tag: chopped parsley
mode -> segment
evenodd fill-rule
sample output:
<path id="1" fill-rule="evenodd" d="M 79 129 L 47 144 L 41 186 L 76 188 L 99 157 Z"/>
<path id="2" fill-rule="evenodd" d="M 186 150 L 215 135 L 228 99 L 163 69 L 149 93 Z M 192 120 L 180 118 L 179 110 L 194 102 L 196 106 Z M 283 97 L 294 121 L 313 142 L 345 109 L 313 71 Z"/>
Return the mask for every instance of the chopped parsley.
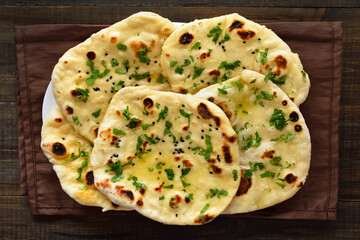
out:
<path id="1" fill-rule="evenodd" d="M 241 151 L 244 152 L 250 148 L 251 146 L 256 147 L 256 148 L 260 146 L 262 144 L 260 143 L 262 139 L 261 136 L 260 138 L 258 132 L 256 132 L 255 135 L 256 136 L 254 140 L 252 135 L 250 135 L 246 140 L 243 135 L 243 138 L 242 136 L 243 141 L 248 141 L 247 144 L 246 144 L 241 147 Z"/>
<path id="2" fill-rule="evenodd" d="M 91 85 L 94 84 L 95 80 L 98 78 L 102 78 L 107 75 L 110 71 L 110 69 L 107 69 L 106 64 L 104 60 L 103 59 L 102 64 L 105 68 L 104 72 L 100 73 L 98 69 L 95 69 L 94 64 L 91 60 L 88 60 L 87 63 L 87 67 L 88 65 L 91 69 L 91 76 L 86 79 L 86 83 L 87 85 Z"/>
<path id="3" fill-rule="evenodd" d="M 191 170 L 191 168 L 183 168 L 181 171 L 182 175 L 181 174 L 180 178 L 186 177 L 184 176 L 187 175 Z"/>
<path id="4" fill-rule="evenodd" d="M 182 67 L 178 66 L 177 67 L 175 70 L 175 72 L 181 75 L 182 75 L 182 74 L 184 70 Z"/>
<path id="5" fill-rule="evenodd" d="M 260 171 L 261 169 L 262 171 L 265 167 L 266 166 L 262 163 L 258 163 L 260 162 L 254 164 L 251 162 L 249 162 L 250 169 L 246 170 L 244 174 L 244 177 L 248 179 L 250 179 L 252 176 L 252 172 L 256 171 L 258 167 Z"/>
<path id="6" fill-rule="evenodd" d="M 221 82 L 225 81 L 231 76 L 231 72 L 225 72 L 222 77 L 221 80 Z"/>
<path id="7" fill-rule="evenodd" d="M 286 84 L 285 83 L 286 79 L 287 80 L 286 76 L 278 77 L 272 73 L 271 68 L 270 70 L 267 74 L 264 79 L 265 82 L 269 82 L 267 81 L 270 80 L 274 83 L 280 85 Z"/>
<path id="8" fill-rule="evenodd" d="M 176 61 L 171 61 L 170 63 L 170 67 L 172 67 L 176 66 L 178 62 Z"/>
<path id="9" fill-rule="evenodd" d="M 147 107 L 144 107 L 144 111 L 142 113 L 146 116 L 150 115 L 149 114 L 149 113 L 146 108 Z"/>
<path id="10" fill-rule="evenodd" d="M 200 76 L 205 68 L 203 67 L 197 67 L 195 63 L 194 68 L 194 74 L 192 78 L 193 79 L 195 79 Z"/>
<path id="11" fill-rule="evenodd" d="M 164 200 L 165 198 L 166 197 L 163 196 L 159 197 L 159 200 Z"/>
<path id="12" fill-rule="evenodd" d="M 275 176 L 275 172 L 265 171 L 267 172 L 265 172 L 261 174 L 260 175 L 261 178 L 270 177 L 270 178 L 274 178 Z"/>
<path id="13" fill-rule="evenodd" d="M 133 180 L 132 184 L 135 186 L 135 191 L 137 191 L 139 189 L 145 189 L 146 191 L 147 187 L 145 184 L 137 182 L 138 178 L 136 176 L 132 176 L 127 179 L 128 181 Z"/>
<path id="14" fill-rule="evenodd" d="M 159 74 L 159 76 L 156 80 L 156 82 L 163 84 L 164 83 L 168 81 L 166 80 L 165 80 L 163 75 L 161 74 Z"/>
<path id="15" fill-rule="evenodd" d="M 243 84 L 241 84 L 241 80 L 240 79 L 237 81 L 232 83 L 232 85 L 236 86 L 238 89 L 238 91 L 241 91 L 243 87 Z"/>
<path id="16" fill-rule="evenodd" d="M 261 94 L 256 96 L 257 101 L 258 100 L 262 99 L 267 100 L 272 100 L 274 99 L 274 95 L 269 93 L 265 91 L 261 91 Z"/>
<path id="17" fill-rule="evenodd" d="M 191 186 L 191 184 L 187 183 L 183 180 L 181 180 L 181 182 L 184 188 L 189 187 L 187 186 Z"/>
<path id="18" fill-rule="evenodd" d="M 220 23 L 217 24 L 219 25 L 215 27 L 209 31 L 209 34 L 207 34 L 207 37 L 212 37 L 212 41 L 215 43 L 217 43 L 218 39 L 222 32 L 222 30 L 219 26 L 222 24 Z"/>
<path id="19" fill-rule="evenodd" d="M 76 97 L 80 100 L 77 101 L 83 101 L 85 104 L 87 101 L 89 96 L 89 92 L 91 92 L 86 88 L 85 90 L 77 87 L 76 90 L 81 94 Z"/>
<path id="20" fill-rule="evenodd" d="M 205 197 L 210 198 L 208 197 L 212 198 L 216 196 L 220 199 L 221 196 L 227 196 L 228 194 L 229 193 L 225 190 L 214 189 L 210 189 L 210 193 L 205 195 L 207 196 Z"/>
<path id="21" fill-rule="evenodd" d="M 188 118 L 188 126 L 190 129 L 190 117 L 194 114 L 190 113 L 187 113 L 185 110 L 181 109 L 179 111 L 181 115 L 187 118 Z"/>
<path id="22" fill-rule="evenodd" d="M 123 131 L 115 128 L 113 130 L 113 134 L 118 135 L 125 135 L 127 134 Z"/>
<path id="23" fill-rule="evenodd" d="M 175 177 L 173 169 L 164 169 L 165 173 L 166 172 L 168 180 L 172 180 L 170 181 L 174 180 L 174 175 Z"/>
<path id="24" fill-rule="evenodd" d="M 295 137 L 295 134 L 288 134 L 286 137 L 283 133 L 280 137 L 273 139 L 269 140 L 272 141 L 285 141 L 285 143 L 286 143 L 291 140 L 291 139 Z"/>
<path id="25" fill-rule="evenodd" d="M 224 94 L 224 95 L 228 93 L 226 89 L 228 89 L 232 87 L 232 85 L 226 85 L 221 88 L 217 88 L 218 90 L 218 96 L 220 96 L 220 94 Z"/>
<path id="26" fill-rule="evenodd" d="M 87 168 L 88 164 L 88 159 L 84 159 L 82 163 L 80 168 L 77 169 L 79 175 L 76 180 L 79 182 L 83 183 L 83 180 L 81 179 L 82 173 L 83 170 Z"/>
<path id="27" fill-rule="evenodd" d="M 303 70 L 301 70 L 301 71 L 303 78 L 306 78 L 306 74 L 307 75 L 305 71 Z"/>
<path id="28" fill-rule="evenodd" d="M 278 109 L 274 109 L 274 111 L 269 121 L 271 126 L 275 125 L 275 128 L 279 130 L 279 131 L 283 130 L 284 127 L 288 125 L 287 121 L 291 120 L 290 119 L 286 120 L 284 116 L 283 111 Z"/>
<path id="29" fill-rule="evenodd" d="M 98 118 L 100 115 L 101 109 L 100 109 L 96 111 L 91 114 L 93 117 Z"/>
<path id="30" fill-rule="evenodd" d="M 195 152 L 194 154 L 198 153 L 199 155 L 204 156 L 205 160 L 211 159 L 210 158 L 210 152 L 211 154 L 213 150 L 211 142 L 211 136 L 210 136 L 206 134 L 205 138 L 206 148 L 207 149 L 203 149 L 199 147 L 195 147 L 190 150 L 196 151 Z M 197 152 L 198 151 L 200 152 Z"/>
<path id="31" fill-rule="evenodd" d="M 114 67 L 119 66 L 119 62 L 115 59 L 112 59 L 111 62 L 111 66 Z"/>
<path id="32" fill-rule="evenodd" d="M 164 189 L 173 189 L 174 185 L 172 184 L 170 185 L 164 186 Z"/>
<path id="33" fill-rule="evenodd" d="M 127 50 L 127 46 L 123 44 L 117 44 L 117 48 L 121 51 L 126 51 Z"/>
<path id="34" fill-rule="evenodd" d="M 136 71 L 133 73 L 128 77 L 133 78 L 136 80 L 141 80 L 146 78 L 150 76 L 150 75 L 149 71 L 142 74 L 138 74 L 138 72 Z"/>
<path id="35" fill-rule="evenodd" d="M 225 42 L 230 40 L 230 36 L 226 31 L 225 34 L 224 39 L 221 40 L 221 43 L 225 43 Z"/>
<path id="36" fill-rule="evenodd" d="M 123 169 L 124 167 L 132 164 L 132 160 L 131 158 L 128 162 L 122 165 L 120 161 L 115 162 L 117 163 L 109 162 L 107 164 L 110 168 L 111 169 L 106 169 L 105 172 L 109 172 L 111 171 L 115 173 L 115 176 L 111 178 L 111 182 L 115 183 L 116 182 L 119 180 L 124 178 L 123 171 Z"/>
<path id="37" fill-rule="evenodd" d="M 158 123 L 162 118 L 164 121 L 165 118 L 168 114 L 168 107 L 166 106 L 160 111 L 159 116 L 159 117 L 157 120 Z"/>
<path id="38" fill-rule="evenodd" d="M 81 126 L 82 126 L 81 122 L 78 120 L 78 116 L 72 116 L 72 118 L 75 124 Z"/>
<path id="39" fill-rule="evenodd" d="M 219 69 L 225 68 L 227 70 L 233 70 L 236 68 L 234 67 L 239 67 L 240 65 L 240 61 L 238 60 L 236 61 L 235 61 L 232 63 L 227 63 L 227 61 L 225 61 L 221 62 L 221 63 L 218 68 Z"/>
<path id="40" fill-rule="evenodd" d="M 126 74 L 127 73 L 127 69 L 116 69 L 115 72 L 117 74 Z"/>
<path id="41" fill-rule="evenodd" d="M 153 124 L 140 124 L 140 126 L 141 126 L 143 130 L 145 130 L 150 127 L 155 125 Z"/>
<path id="42" fill-rule="evenodd" d="M 139 48 L 138 55 L 141 63 L 150 63 L 150 60 L 148 56 L 146 56 L 146 53 L 150 51 L 151 47 L 148 47 L 140 49 Z"/>
<path id="43" fill-rule="evenodd" d="M 165 126 L 164 133 L 163 131 L 164 135 L 170 134 L 171 135 L 173 139 L 173 144 L 176 140 L 176 137 L 174 135 L 171 131 L 170 128 L 172 127 L 172 123 L 170 121 L 166 121 Z"/>
<path id="44" fill-rule="evenodd" d="M 201 221 L 203 218 L 203 216 L 207 209 L 209 208 L 210 204 L 211 203 L 206 203 L 200 212 L 200 215 L 199 213 L 198 217 Z"/>
<path id="45" fill-rule="evenodd" d="M 283 189 L 284 187 L 285 189 L 285 184 L 283 184 L 277 182 L 275 183 Z"/>
<path id="46" fill-rule="evenodd" d="M 195 43 L 191 48 L 191 50 L 197 49 L 200 45 L 202 43 L 198 41 L 198 42 Z"/>
<path id="47" fill-rule="evenodd" d="M 237 181 L 238 177 L 238 171 L 235 169 L 233 169 L 232 173 L 234 181 Z"/>
<path id="48" fill-rule="evenodd" d="M 266 48 L 265 51 L 259 51 L 259 49 L 255 49 L 255 52 L 259 52 L 260 54 L 260 62 L 264 65 L 267 61 L 268 60 L 267 57 L 268 52 L 268 48 Z"/>

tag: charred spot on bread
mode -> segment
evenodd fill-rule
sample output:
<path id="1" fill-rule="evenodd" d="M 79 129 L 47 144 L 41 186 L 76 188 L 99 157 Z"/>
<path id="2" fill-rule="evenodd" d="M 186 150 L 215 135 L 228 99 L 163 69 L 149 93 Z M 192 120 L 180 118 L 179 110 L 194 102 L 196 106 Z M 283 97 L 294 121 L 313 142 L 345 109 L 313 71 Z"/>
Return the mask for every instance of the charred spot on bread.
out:
<path id="1" fill-rule="evenodd" d="M 221 72 L 219 70 L 215 69 L 214 69 L 210 71 L 209 74 L 211 76 L 218 76 L 216 77 L 220 76 Z"/>
<path id="2" fill-rule="evenodd" d="M 285 178 L 286 182 L 290 184 L 296 182 L 296 181 L 298 177 L 294 175 L 291 173 L 290 173 L 286 175 Z"/>
<path id="3" fill-rule="evenodd" d="M 279 68 L 286 69 L 287 64 L 287 60 L 282 56 L 281 55 L 277 56 L 274 60 L 276 64 L 277 67 Z"/>
<path id="4" fill-rule="evenodd" d="M 96 186 L 99 187 L 101 187 L 103 189 L 109 189 L 111 188 L 110 179 L 108 178 L 105 179 L 99 182 L 96 182 Z"/>
<path id="5" fill-rule="evenodd" d="M 134 200 L 134 196 L 132 191 L 130 190 L 123 190 L 124 187 L 122 186 L 115 186 L 115 190 L 117 195 L 123 198 L 127 198 L 128 200 L 132 201 Z"/>
<path id="6" fill-rule="evenodd" d="M 137 200 L 136 204 L 138 207 L 142 207 L 144 203 L 143 202 L 142 198 L 140 196 L 138 200 Z"/>
<path id="7" fill-rule="evenodd" d="M 265 151 L 261 157 L 263 159 L 267 158 L 272 159 L 274 158 L 275 150 L 271 150 L 269 151 Z"/>
<path id="8" fill-rule="evenodd" d="M 236 196 L 240 196 L 247 193 L 250 188 L 252 185 L 252 178 L 246 178 L 245 179 L 244 174 L 246 170 L 247 169 L 243 169 L 242 171 L 241 169 L 241 179 L 239 187 L 237 191 Z"/>
<path id="9" fill-rule="evenodd" d="M 63 144 L 59 142 L 55 142 L 52 147 L 52 151 L 55 155 L 60 156 L 64 156 L 66 153 L 66 148 Z"/>
<path id="10" fill-rule="evenodd" d="M 255 36 L 255 32 L 254 32 L 250 30 L 249 31 L 243 30 L 239 30 L 237 33 L 243 41 L 244 40 L 249 40 Z"/>
<path id="11" fill-rule="evenodd" d="M 152 99 L 150 98 L 146 98 L 143 100 L 143 104 L 146 108 L 151 109 L 149 108 L 153 107 L 154 103 Z"/>
<path id="12" fill-rule="evenodd" d="M 201 219 L 197 217 L 194 219 L 194 223 L 197 223 L 204 224 L 214 219 L 214 216 L 209 214 L 205 214 L 201 217 L 203 218 Z"/>
<path id="13" fill-rule="evenodd" d="M 221 174 L 222 170 L 222 169 L 214 164 L 212 164 L 211 167 L 212 171 L 216 174 Z"/>
<path id="14" fill-rule="evenodd" d="M 229 29 L 230 33 L 233 29 L 239 28 L 242 28 L 244 24 L 243 22 L 236 20 L 235 19 L 231 25 L 230 25 Z"/>
<path id="15" fill-rule="evenodd" d="M 283 106 L 286 106 L 287 104 L 287 100 L 283 100 L 282 103 Z"/>
<path id="16" fill-rule="evenodd" d="M 294 128 L 296 132 L 301 132 L 302 130 L 302 126 L 297 124 L 297 126 L 296 124 Z"/>
<path id="17" fill-rule="evenodd" d="M 69 106 L 66 107 L 66 112 L 70 115 L 74 114 L 73 113 L 73 108 L 72 108 Z"/>
<path id="18" fill-rule="evenodd" d="M 94 178 L 93 171 L 88 171 L 85 176 L 87 186 L 88 185 L 93 185 L 94 183 Z"/>
<path id="19" fill-rule="evenodd" d="M 213 115 L 211 111 L 210 111 L 205 103 L 201 103 L 197 106 L 197 110 L 200 115 L 203 119 L 210 119 L 212 118 L 215 122 L 216 126 L 219 127 L 221 122 L 219 117 Z"/>
<path id="20" fill-rule="evenodd" d="M 183 45 L 191 43 L 192 39 L 193 41 L 194 36 L 192 34 L 188 33 L 184 33 L 183 36 L 182 34 L 179 40 L 180 44 L 185 44 Z"/>
<path id="21" fill-rule="evenodd" d="M 77 90 L 75 89 L 71 91 L 71 95 L 75 98 L 81 98 L 79 97 L 84 96 Z"/>
<path id="22" fill-rule="evenodd" d="M 99 128 L 98 127 L 93 130 L 94 132 L 95 139 L 98 135 L 98 132 Z"/>
<path id="23" fill-rule="evenodd" d="M 299 116 L 297 112 L 296 111 L 292 111 L 294 112 L 291 112 L 289 116 L 292 122 L 297 122 L 299 120 Z"/>
<path id="24" fill-rule="evenodd" d="M 144 195 L 146 191 L 146 189 L 142 188 L 141 187 L 139 191 L 141 195 Z"/>
<path id="25" fill-rule="evenodd" d="M 58 123 L 61 123 L 62 122 L 62 118 L 55 118 L 54 121 Z"/>
<path id="26" fill-rule="evenodd" d="M 95 52 L 91 51 L 90 51 L 88 52 L 87 53 L 87 57 L 89 60 L 93 60 L 97 57 L 96 56 Z"/>
<path id="27" fill-rule="evenodd" d="M 230 164 L 231 162 L 232 164 L 232 157 L 230 152 L 230 148 L 229 146 L 225 144 L 225 145 L 222 146 L 222 150 L 224 155 L 225 161 L 225 162 Z"/>

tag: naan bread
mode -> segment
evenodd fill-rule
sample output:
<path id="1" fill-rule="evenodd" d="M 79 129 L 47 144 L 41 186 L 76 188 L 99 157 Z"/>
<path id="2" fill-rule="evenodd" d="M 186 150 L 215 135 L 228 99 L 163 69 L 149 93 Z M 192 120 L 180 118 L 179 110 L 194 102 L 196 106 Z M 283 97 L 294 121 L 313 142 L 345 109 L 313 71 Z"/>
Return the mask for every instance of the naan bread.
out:
<path id="1" fill-rule="evenodd" d="M 310 164 L 311 148 L 310 135 L 304 119 L 298 108 L 287 96 L 283 91 L 270 81 L 264 81 L 264 76 L 258 73 L 246 70 L 242 72 L 240 76 L 231 79 L 221 84 L 217 84 L 201 90 L 195 96 L 209 100 L 221 107 L 228 117 L 238 135 L 242 173 L 240 186 L 235 198 L 224 213 L 243 213 L 257 210 L 277 204 L 293 196 L 303 185 L 307 177 Z"/>
<path id="2" fill-rule="evenodd" d="M 90 162 L 90 158 L 92 146 L 88 140 L 76 133 L 74 129 L 68 122 L 58 108 L 55 108 L 49 115 L 48 119 L 43 124 L 41 135 L 42 138 L 41 147 L 46 156 L 53 165 L 53 168 L 57 175 L 63 190 L 72 198 L 82 205 L 103 207 L 103 211 L 110 210 L 131 210 L 113 204 L 107 197 L 95 188 L 94 183 L 93 171 Z"/>
<path id="3" fill-rule="evenodd" d="M 240 175 L 240 163 L 238 146 L 236 142 L 236 135 L 227 118 L 220 108 L 210 102 L 188 95 L 156 91 L 144 86 L 124 88 L 115 95 L 100 126 L 98 138 L 94 142 L 94 147 L 91 158 L 91 162 L 94 167 L 95 186 L 100 190 L 113 202 L 133 209 L 150 218 L 163 223 L 180 225 L 203 224 L 212 220 L 224 210 L 235 195 L 239 185 Z"/>
<path id="4" fill-rule="evenodd" d="M 164 41 L 173 31 L 175 27 L 170 21 L 154 13 L 140 12 L 94 34 L 90 38 L 66 52 L 59 60 L 53 71 L 52 78 L 54 97 L 62 112 L 76 130 L 91 141 L 95 139 L 99 125 L 114 94 L 122 88 L 128 86 L 146 85 L 158 90 L 169 90 L 168 82 L 161 74 L 160 62 L 161 50 Z"/>
<path id="5" fill-rule="evenodd" d="M 288 45 L 283 41 L 272 31 L 264 26 L 258 24 L 246 19 L 238 14 L 232 14 L 214 18 L 199 20 L 185 24 L 172 33 L 170 37 L 165 41 L 161 58 L 161 63 L 164 73 L 169 79 L 171 87 L 174 92 L 183 92 L 196 93 L 201 89 L 217 82 L 224 81 L 240 74 L 244 69 L 253 70 L 266 75 L 270 79 L 278 85 L 293 101 L 296 105 L 300 105 L 306 98 L 308 94 L 310 83 L 308 76 L 304 71 L 298 55 L 292 52 Z"/>

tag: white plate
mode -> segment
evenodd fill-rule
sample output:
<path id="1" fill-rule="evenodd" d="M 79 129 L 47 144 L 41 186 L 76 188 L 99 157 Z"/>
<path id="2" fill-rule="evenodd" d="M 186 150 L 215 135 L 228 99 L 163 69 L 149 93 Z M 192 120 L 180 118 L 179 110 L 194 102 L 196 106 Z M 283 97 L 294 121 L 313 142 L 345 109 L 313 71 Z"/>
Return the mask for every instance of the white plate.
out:
<path id="1" fill-rule="evenodd" d="M 42 110 L 42 118 L 43 122 L 45 121 L 48 115 L 57 105 L 53 95 L 52 82 L 53 81 L 51 81 L 48 86 L 43 99 Z M 174 22 L 174 24 L 178 27 L 182 25 L 184 23 L 178 22 Z"/>

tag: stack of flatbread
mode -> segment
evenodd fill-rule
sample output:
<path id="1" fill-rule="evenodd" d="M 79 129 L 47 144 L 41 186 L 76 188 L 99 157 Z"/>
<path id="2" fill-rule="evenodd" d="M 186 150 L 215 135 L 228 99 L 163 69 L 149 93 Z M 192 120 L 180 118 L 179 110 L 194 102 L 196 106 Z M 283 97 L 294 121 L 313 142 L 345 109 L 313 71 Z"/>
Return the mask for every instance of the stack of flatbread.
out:
<path id="1" fill-rule="evenodd" d="M 293 196 L 305 184 L 310 164 L 310 134 L 298 106 L 305 101 L 311 84 L 298 56 L 270 29 L 235 14 L 200 20 L 184 24 L 178 27 L 168 20 L 154 13 L 140 12 L 94 34 L 84 42 L 67 51 L 59 60 L 53 71 L 52 80 L 54 97 L 58 106 L 43 123 L 41 147 L 54 168 L 64 191 L 80 204 L 100 207 L 104 210 L 135 210 L 145 216 L 165 224 L 198 225 L 208 223 L 221 213 L 233 214 L 249 212 L 275 205 Z"/>

